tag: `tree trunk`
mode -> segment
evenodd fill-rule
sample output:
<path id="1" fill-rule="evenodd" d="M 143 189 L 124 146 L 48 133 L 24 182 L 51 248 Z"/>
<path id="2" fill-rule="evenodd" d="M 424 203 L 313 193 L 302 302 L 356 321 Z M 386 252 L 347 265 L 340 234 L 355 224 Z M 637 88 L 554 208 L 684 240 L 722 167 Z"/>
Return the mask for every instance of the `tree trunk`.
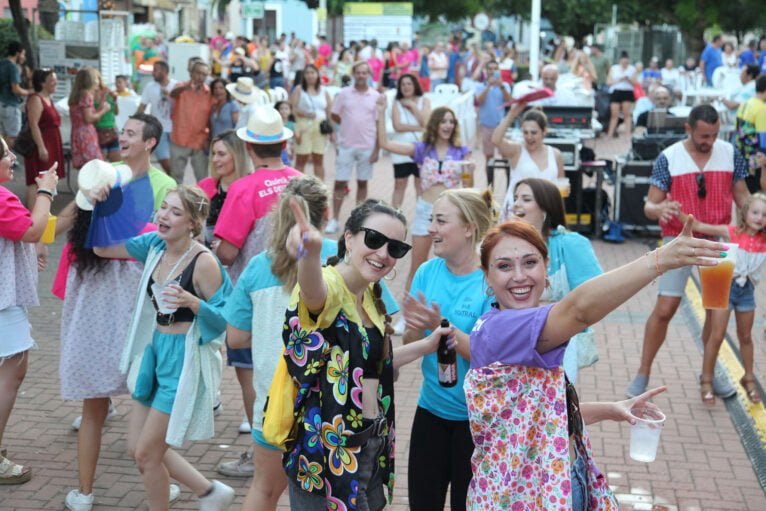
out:
<path id="1" fill-rule="evenodd" d="M 35 69 L 36 65 L 36 57 L 33 51 L 29 35 L 29 30 L 30 22 L 25 18 L 23 9 L 22 9 L 20 0 L 9 0 L 9 5 L 11 10 L 14 27 L 19 37 L 20 42 L 26 51 L 26 59 L 28 64 L 31 69 Z"/>

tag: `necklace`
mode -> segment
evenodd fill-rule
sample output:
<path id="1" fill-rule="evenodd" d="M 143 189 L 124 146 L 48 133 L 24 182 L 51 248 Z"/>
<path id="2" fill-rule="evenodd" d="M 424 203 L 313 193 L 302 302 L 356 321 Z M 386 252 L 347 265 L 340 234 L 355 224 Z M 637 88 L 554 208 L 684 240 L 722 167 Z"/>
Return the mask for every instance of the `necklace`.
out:
<path id="1" fill-rule="evenodd" d="M 163 280 L 163 284 L 166 284 L 171 281 L 170 277 L 174 274 L 181 264 L 190 253 L 194 247 L 194 241 L 192 240 L 188 248 L 181 256 L 166 276 L 167 277 Z M 165 263 L 165 255 L 167 254 L 167 250 L 162 257 L 162 267 Z"/>

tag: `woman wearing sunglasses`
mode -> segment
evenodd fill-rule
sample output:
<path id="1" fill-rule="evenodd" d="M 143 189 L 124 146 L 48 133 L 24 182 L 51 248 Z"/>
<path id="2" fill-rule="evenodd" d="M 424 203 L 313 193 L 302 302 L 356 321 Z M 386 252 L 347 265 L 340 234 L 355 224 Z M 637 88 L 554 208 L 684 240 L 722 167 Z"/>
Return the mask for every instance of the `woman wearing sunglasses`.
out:
<path id="1" fill-rule="evenodd" d="M 282 460 L 288 477 L 291 510 L 324 510 L 334 506 L 341 509 L 378 510 L 385 507 L 384 485 L 388 487 L 389 501 L 393 490 L 394 444 L 393 369 L 436 350 L 441 336 L 451 336 L 451 328 L 436 328 L 429 337 L 398 348 L 392 353 L 389 319 L 381 295 L 380 279 L 389 274 L 398 259 L 404 257 L 411 247 L 405 243 L 406 221 L 402 214 L 381 201 L 367 200 L 355 208 L 346 222 L 344 234 L 338 242 L 338 257 L 330 259 L 327 268 L 321 266 L 322 234 L 305 217 L 304 212 L 294 200 L 290 204 L 296 222 L 286 242 L 288 252 L 298 258 L 298 282 L 287 308 L 283 333 L 285 362 L 298 390 L 296 403 L 297 437 Z"/>

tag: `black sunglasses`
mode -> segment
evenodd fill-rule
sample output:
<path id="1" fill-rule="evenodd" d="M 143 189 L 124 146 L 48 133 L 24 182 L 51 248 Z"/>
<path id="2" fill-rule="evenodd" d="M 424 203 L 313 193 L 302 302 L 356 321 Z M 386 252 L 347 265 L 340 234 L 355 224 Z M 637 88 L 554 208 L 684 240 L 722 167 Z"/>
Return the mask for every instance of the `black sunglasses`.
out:
<path id="1" fill-rule="evenodd" d="M 391 257 L 398 259 L 403 258 L 412 247 L 407 243 L 389 238 L 383 234 L 373 229 L 363 227 L 359 230 L 364 231 L 364 242 L 367 247 L 374 250 L 378 249 L 388 243 L 388 252 Z"/>
<path id="2" fill-rule="evenodd" d="M 706 185 L 704 173 L 699 173 L 696 177 L 697 188 L 698 186 L 697 193 L 698 197 L 702 199 L 706 198 Z"/>

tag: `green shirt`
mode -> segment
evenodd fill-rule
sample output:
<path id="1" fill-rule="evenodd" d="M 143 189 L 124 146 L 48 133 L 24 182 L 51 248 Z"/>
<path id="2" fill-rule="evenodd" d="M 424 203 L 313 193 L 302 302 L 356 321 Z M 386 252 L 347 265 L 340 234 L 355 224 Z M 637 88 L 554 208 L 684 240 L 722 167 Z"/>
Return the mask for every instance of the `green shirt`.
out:
<path id="1" fill-rule="evenodd" d="M 115 116 L 116 105 L 111 95 L 107 95 L 107 100 L 110 105 L 110 110 L 101 117 L 98 122 L 94 124 L 96 128 L 100 128 L 105 129 L 112 128 L 116 127 Z M 94 102 L 94 108 L 97 110 L 99 106 L 98 102 Z"/>
<path id="2" fill-rule="evenodd" d="M 148 174 L 154 195 L 154 208 L 156 212 L 160 207 L 169 189 L 175 188 L 177 184 L 175 180 L 164 172 L 154 167 L 150 167 Z"/>
<path id="3" fill-rule="evenodd" d="M 607 57 L 602 54 L 599 58 L 591 55 L 590 59 L 593 64 L 597 74 L 597 82 L 600 86 L 606 84 L 609 70 L 610 68 L 610 63 Z"/>

